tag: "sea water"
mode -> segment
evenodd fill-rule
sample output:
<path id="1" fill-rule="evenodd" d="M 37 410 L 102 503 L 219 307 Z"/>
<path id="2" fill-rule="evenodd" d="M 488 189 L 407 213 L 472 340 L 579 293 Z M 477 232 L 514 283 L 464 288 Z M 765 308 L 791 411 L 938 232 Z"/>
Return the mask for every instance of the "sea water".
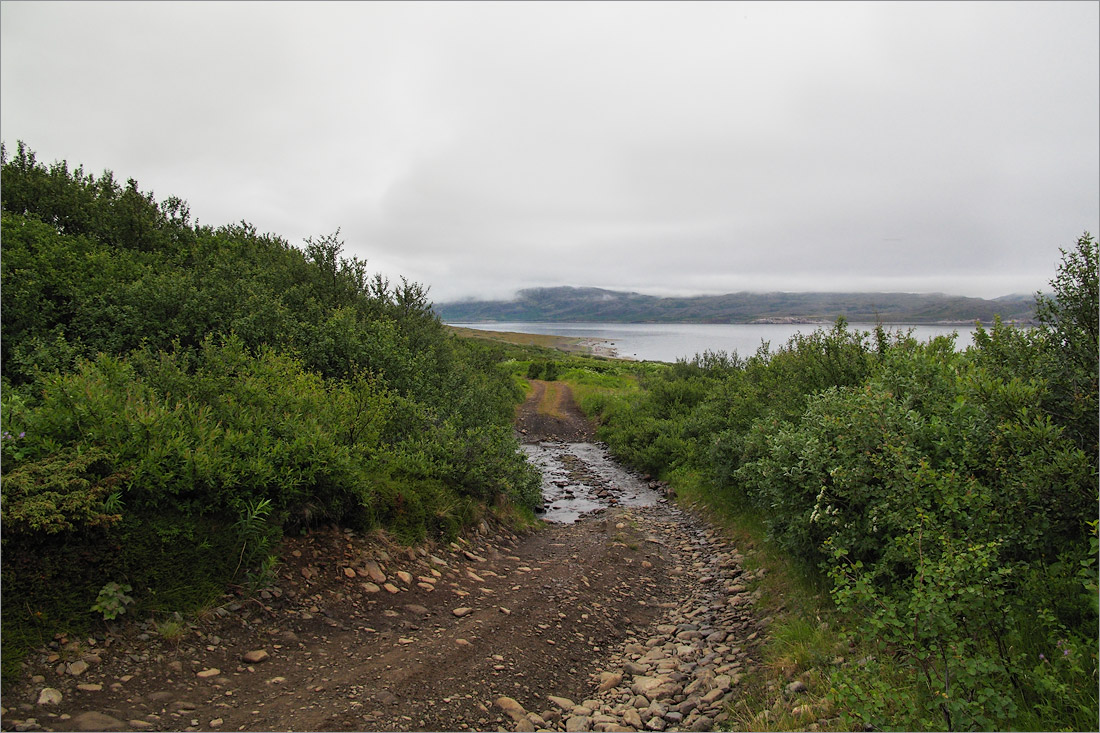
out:
<path id="1" fill-rule="evenodd" d="M 746 358 L 754 354 L 763 343 L 767 343 L 773 352 L 798 333 L 808 335 L 819 329 L 831 329 L 832 324 L 677 324 L 577 323 L 526 322 L 455 322 L 447 324 L 472 329 L 550 335 L 587 339 L 610 348 L 613 356 L 637 360 L 673 362 L 679 359 L 689 359 L 706 351 L 734 352 Z M 889 332 L 911 332 L 915 339 L 923 342 L 938 336 L 956 333 L 955 348 L 961 350 L 971 345 L 975 327 L 971 325 L 916 325 L 890 324 L 883 327 Z M 848 330 L 873 331 L 874 324 L 852 323 Z"/>

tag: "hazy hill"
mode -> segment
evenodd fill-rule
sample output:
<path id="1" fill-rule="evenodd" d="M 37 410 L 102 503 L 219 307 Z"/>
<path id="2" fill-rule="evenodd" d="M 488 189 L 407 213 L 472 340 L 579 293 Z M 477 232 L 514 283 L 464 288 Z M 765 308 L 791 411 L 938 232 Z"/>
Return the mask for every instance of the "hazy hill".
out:
<path id="1" fill-rule="evenodd" d="M 434 311 L 446 322 L 474 321 L 633 322 L 733 323 L 834 321 L 840 315 L 852 322 L 919 323 L 968 323 L 977 320 L 990 323 L 997 314 L 1005 320 L 1027 321 L 1033 317 L 1034 295 L 1012 295 L 992 300 L 939 294 L 881 293 L 734 293 L 723 295 L 684 297 L 660 297 L 594 288 L 554 287 L 521 290 L 512 301 L 466 301 L 434 304 Z"/>

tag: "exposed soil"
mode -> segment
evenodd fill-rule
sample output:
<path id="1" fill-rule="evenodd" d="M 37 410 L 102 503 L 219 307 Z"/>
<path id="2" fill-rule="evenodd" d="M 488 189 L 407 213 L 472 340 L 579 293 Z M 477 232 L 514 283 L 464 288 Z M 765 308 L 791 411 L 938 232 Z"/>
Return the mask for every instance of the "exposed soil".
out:
<path id="1" fill-rule="evenodd" d="M 561 382 L 551 382 L 540 380 L 530 380 L 534 390 L 524 403 L 517 408 L 516 426 L 523 442 L 537 442 L 543 440 L 553 440 L 565 442 L 587 442 L 594 439 L 594 428 L 574 402 L 569 386 Z"/>
<path id="2" fill-rule="evenodd" d="M 663 503 L 652 509 L 613 508 L 573 524 L 548 524 L 521 537 L 488 520 L 455 543 L 410 549 L 395 545 L 380 534 L 365 536 L 333 528 L 284 539 L 276 583 L 255 596 L 231 595 L 199 618 L 186 621 L 178 638 L 164 638 L 165 625 L 131 620 L 91 638 L 62 638 L 28 658 L 26 678 L 3 695 L 3 730 L 486 730 L 519 728 L 494 701 L 506 695 L 531 711 L 546 710 L 548 694 L 582 700 L 592 697 L 610 654 L 628 643 L 643 643 L 698 582 L 660 533 L 680 531 L 701 535 L 700 524 L 684 525 L 685 515 Z M 546 413 L 547 382 L 535 382 L 535 392 L 516 416 L 525 439 L 589 440 L 593 431 L 561 384 Z M 60 693 L 60 702 L 42 702 L 45 687 Z"/>

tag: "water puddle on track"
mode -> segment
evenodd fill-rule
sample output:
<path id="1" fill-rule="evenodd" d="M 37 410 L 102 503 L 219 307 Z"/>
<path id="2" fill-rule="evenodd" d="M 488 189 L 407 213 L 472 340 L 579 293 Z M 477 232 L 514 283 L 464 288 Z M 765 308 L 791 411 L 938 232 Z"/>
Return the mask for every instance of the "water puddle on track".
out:
<path id="1" fill-rule="evenodd" d="M 548 522 L 568 523 L 575 522 L 583 516 L 614 506 L 642 506 L 655 504 L 660 496 L 641 477 L 616 463 L 602 444 L 585 443 L 543 442 L 522 444 L 529 461 L 541 470 L 542 476 L 543 511 L 537 514 Z"/>

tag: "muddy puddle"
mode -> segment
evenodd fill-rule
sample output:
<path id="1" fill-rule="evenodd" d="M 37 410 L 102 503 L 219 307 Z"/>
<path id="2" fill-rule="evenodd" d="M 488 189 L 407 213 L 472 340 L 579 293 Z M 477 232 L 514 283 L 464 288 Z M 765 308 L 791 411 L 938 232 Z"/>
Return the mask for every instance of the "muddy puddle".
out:
<path id="1" fill-rule="evenodd" d="M 640 477 L 617 464 L 603 445 L 591 443 L 543 442 L 522 444 L 530 462 L 539 468 L 542 473 L 543 511 L 537 515 L 549 522 L 571 523 L 590 513 L 614 506 L 639 506 L 655 504 L 659 496 Z"/>

